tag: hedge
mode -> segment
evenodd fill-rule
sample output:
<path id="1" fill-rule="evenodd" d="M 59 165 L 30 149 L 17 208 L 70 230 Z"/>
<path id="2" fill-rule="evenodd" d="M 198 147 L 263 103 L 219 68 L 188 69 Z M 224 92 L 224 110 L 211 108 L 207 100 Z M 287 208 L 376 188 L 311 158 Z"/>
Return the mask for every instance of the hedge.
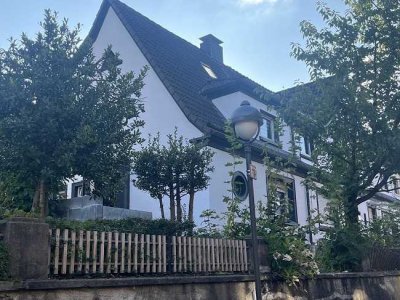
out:
<path id="1" fill-rule="evenodd" d="M 148 220 L 137 218 L 128 218 L 120 220 L 98 220 L 76 221 L 62 219 L 48 218 L 47 221 L 51 228 L 69 229 L 77 231 L 81 230 L 100 231 L 107 231 L 130 232 L 140 234 L 169 235 L 189 235 L 193 230 L 194 224 L 186 221 L 181 223 L 163 219 Z"/>

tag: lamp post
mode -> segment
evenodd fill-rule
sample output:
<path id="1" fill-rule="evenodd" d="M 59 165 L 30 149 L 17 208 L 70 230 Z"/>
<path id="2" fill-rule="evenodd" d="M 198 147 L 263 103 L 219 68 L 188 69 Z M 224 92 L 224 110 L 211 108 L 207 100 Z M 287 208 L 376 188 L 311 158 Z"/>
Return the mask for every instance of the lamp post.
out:
<path id="1" fill-rule="evenodd" d="M 263 122 L 261 114 L 256 108 L 252 107 L 248 101 L 243 101 L 240 106 L 233 113 L 231 119 L 232 124 L 235 135 L 243 144 L 244 146 L 246 162 L 247 180 L 249 199 L 251 230 L 251 235 L 253 247 L 253 251 L 252 255 L 253 257 L 255 281 L 256 293 L 256 300 L 262 300 L 261 290 L 260 267 L 258 253 L 258 246 L 256 222 L 255 204 L 254 199 L 253 177 L 251 174 L 251 143 L 256 140 L 259 134 L 260 128 Z"/>

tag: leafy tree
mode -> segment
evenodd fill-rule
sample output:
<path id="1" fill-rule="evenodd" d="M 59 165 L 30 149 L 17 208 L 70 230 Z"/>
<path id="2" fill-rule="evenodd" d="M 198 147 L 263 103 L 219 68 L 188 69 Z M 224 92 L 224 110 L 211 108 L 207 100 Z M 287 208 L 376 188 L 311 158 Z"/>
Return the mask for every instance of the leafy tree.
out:
<path id="1" fill-rule="evenodd" d="M 139 189 L 149 192 L 150 196 L 159 200 L 160 211 L 162 219 L 165 219 L 165 215 L 163 203 L 163 195 L 169 195 L 167 173 L 166 157 L 162 153 L 162 148 L 159 141 L 159 134 L 154 138 L 149 137 L 148 144 L 135 154 L 134 164 L 133 162 L 134 169 L 132 170 L 136 173 L 137 177 L 134 183 Z M 171 216 L 176 214 L 172 211 Z M 173 209 L 175 209 L 175 205 L 173 205 Z"/>
<path id="2" fill-rule="evenodd" d="M 314 168 L 313 177 L 324 185 L 322 190 L 327 196 L 343 200 L 348 224 L 358 224 L 358 205 L 374 196 L 377 192 L 386 190 L 386 186 L 392 175 L 400 172 L 400 95 L 400 6 L 398 1 L 378 0 L 346 0 L 349 9 L 343 16 L 320 2 L 317 7 L 328 27 L 320 29 L 306 20 L 301 23 L 301 31 L 306 40 L 305 45 L 293 44 L 292 55 L 298 60 L 307 64 L 311 78 L 314 82 L 282 93 L 284 106 L 282 110 L 285 121 L 303 135 L 314 141 L 315 147 L 313 155 Z"/>
<path id="3" fill-rule="evenodd" d="M 145 68 L 136 77 L 132 72 L 122 73 L 120 67 L 122 60 L 108 47 L 99 59 L 94 56 L 89 42 L 82 43 L 78 35 L 81 27 L 70 29 L 65 18 L 60 24 L 56 13 L 46 10 L 44 20 L 41 24 L 42 29 L 33 40 L 23 34 L 20 41 L 11 40 L 9 48 L 0 50 L 0 182 L 8 182 L 8 178 L 15 178 L 31 192 L 32 210 L 39 210 L 42 216 L 47 215 L 47 200 L 50 193 L 58 191 L 58 187 L 66 180 L 76 175 L 80 175 L 94 183 L 96 193 L 106 199 L 113 199 L 132 160 L 132 146 L 140 141 L 139 127 L 144 123 L 137 118 L 144 108 L 139 99 L 145 73 Z"/>
<path id="4" fill-rule="evenodd" d="M 194 197 L 196 192 L 203 190 L 209 186 L 210 174 L 214 169 L 214 167 L 210 165 L 214 154 L 210 149 L 206 148 L 201 144 L 187 144 L 184 148 L 183 162 L 184 162 L 183 168 L 185 176 L 183 178 L 183 189 L 189 196 L 189 201 L 188 218 L 189 222 L 193 222 Z"/>
<path id="5" fill-rule="evenodd" d="M 182 136 L 178 137 L 176 129 L 174 133 L 169 135 L 166 145 L 161 145 L 159 135 L 153 138 L 149 137 L 148 144 L 136 153 L 133 167 L 133 171 L 137 176 L 135 184 L 139 189 L 149 192 L 152 197 L 159 200 L 162 219 L 165 215 L 163 205 L 163 196 L 168 196 L 170 204 L 170 219 L 182 222 L 183 218 L 182 203 L 182 197 L 189 195 L 189 202 L 188 221 L 193 222 L 193 210 L 195 193 L 206 188 L 210 179 L 209 175 L 214 169 L 211 165 L 213 152 L 201 143 L 191 143 L 185 142 Z"/>

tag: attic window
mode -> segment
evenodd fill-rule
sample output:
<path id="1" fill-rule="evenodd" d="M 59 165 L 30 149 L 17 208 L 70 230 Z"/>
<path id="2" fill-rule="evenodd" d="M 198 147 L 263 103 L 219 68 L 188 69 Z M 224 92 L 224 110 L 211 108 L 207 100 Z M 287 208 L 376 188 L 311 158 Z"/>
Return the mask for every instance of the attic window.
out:
<path id="1" fill-rule="evenodd" d="M 202 66 L 203 68 L 211 78 L 216 79 L 217 79 L 217 77 L 211 68 L 207 65 L 203 63 L 202 62 Z"/>

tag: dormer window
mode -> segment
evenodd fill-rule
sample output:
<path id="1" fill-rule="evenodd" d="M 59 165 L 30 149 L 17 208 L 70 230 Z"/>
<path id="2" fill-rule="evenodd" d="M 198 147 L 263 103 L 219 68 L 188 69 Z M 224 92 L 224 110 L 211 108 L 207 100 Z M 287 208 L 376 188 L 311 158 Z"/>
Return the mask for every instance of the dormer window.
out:
<path id="1" fill-rule="evenodd" d="M 217 76 L 216 75 L 211 68 L 211 67 L 203 63 L 202 62 L 202 66 L 203 68 L 210 77 L 214 79 L 217 79 Z"/>
<path id="2" fill-rule="evenodd" d="M 300 141 L 301 153 L 302 155 L 311 156 L 312 152 L 314 147 L 312 141 L 307 137 L 300 137 Z"/>
<path id="3" fill-rule="evenodd" d="M 273 120 L 269 118 L 264 117 L 262 126 L 260 128 L 260 138 L 267 140 L 273 140 Z"/>
<path id="4" fill-rule="evenodd" d="M 261 113 L 263 118 L 263 123 L 260 128 L 260 131 L 259 136 L 261 140 L 270 142 L 274 142 L 274 143 L 278 141 L 278 137 L 275 131 L 274 116 L 262 110 L 261 109 Z"/>

